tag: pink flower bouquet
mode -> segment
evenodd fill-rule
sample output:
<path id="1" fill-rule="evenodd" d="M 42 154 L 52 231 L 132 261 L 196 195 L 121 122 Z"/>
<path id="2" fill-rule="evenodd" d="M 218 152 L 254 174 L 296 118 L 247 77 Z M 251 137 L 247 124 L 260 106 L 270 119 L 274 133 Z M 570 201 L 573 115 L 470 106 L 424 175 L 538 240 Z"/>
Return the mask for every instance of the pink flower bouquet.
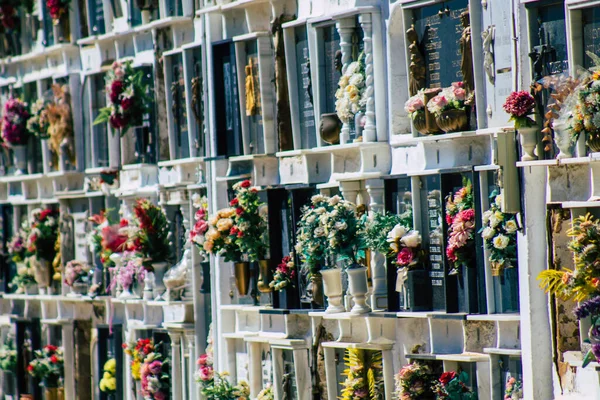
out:
<path id="1" fill-rule="evenodd" d="M 454 82 L 451 86 L 444 89 L 427 103 L 427 109 L 432 113 L 438 116 L 444 111 L 453 109 L 464 110 L 466 98 L 466 91 L 463 87 L 463 82 Z"/>
<path id="2" fill-rule="evenodd" d="M 5 103 L 4 107 L 2 121 L 2 138 L 8 146 L 26 145 L 29 138 L 29 133 L 27 129 L 27 121 L 29 117 L 29 113 L 27 108 L 27 104 L 17 98 L 11 98 Z"/>
<path id="3" fill-rule="evenodd" d="M 518 92 L 512 92 L 506 99 L 503 108 L 510 116 L 510 121 L 513 121 L 516 129 L 533 126 L 536 123 L 528 116 L 534 113 L 535 99 L 528 91 L 520 91 Z"/>
<path id="4" fill-rule="evenodd" d="M 474 241 L 475 215 L 472 190 L 472 184 L 468 179 L 464 179 L 463 187 L 453 195 L 449 195 L 446 202 L 446 221 L 449 226 L 448 235 L 448 241 L 446 249 L 446 255 L 452 266 L 452 270 L 448 273 L 451 275 L 458 273 L 458 267 L 471 259 L 473 251 Z"/>

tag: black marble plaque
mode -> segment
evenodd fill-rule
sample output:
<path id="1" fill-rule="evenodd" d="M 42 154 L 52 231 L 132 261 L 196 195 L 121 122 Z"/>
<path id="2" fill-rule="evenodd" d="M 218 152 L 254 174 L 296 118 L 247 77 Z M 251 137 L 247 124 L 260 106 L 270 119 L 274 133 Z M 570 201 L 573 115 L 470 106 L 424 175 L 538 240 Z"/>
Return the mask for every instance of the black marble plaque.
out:
<path id="1" fill-rule="evenodd" d="M 463 30 L 460 18 L 461 13 L 468 9 L 468 0 L 452 0 L 446 2 L 414 9 L 414 25 L 419 37 L 421 50 L 423 52 L 427 67 L 426 87 L 445 87 L 450 86 L 452 82 L 462 81 L 461 62 L 462 56 L 459 41 Z M 443 10 L 441 16 L 438 14 Z"/>
<path id="2" fill-rule="evenodd" d="M 323 89 L 321 98 L 322 102 L 321 113 L 331 113 L 335 112 L 335 94 L 338 88 L 339 79 L 342 75 L 335 67 L 336 52 L 340 50 L 340 38 L 335 25 L 322 28 L 322 44 L 323 48 L 322 63 L 319 67 L 321 71 L 321 76 L 323 80 Z"/>
<path id="3" fill-rule="evenodd" d="M 246 117 L 248 121 L 250 144 L 251 152 L 254 154 L 260 154 L 264 153 L 264 142 L 263 127 L 262 108 L 258 60 L 258 49 L 256 40 L 246 42 L 246 61 L 245 65 L 252 63 L 254 87 L 254 92 L 257 110 L 255 115 Z"/>
<path id="4" fill-rule="evenodd" d="M 313 101 L 313 97 L 311 75 L 311 69 L 306 27 L 300 26 L 295 28 L 294 32 L 296 56 L 296 79 L 298 86 L 298 92 L 299 110 L 298 115 L 301 141 L 301 145 L 303 149 L 316 147 L 316 134 Z"/>
<path id="5" fill-rule="evenodd" d="M 582 23 L 584 52 L 589 51 L 597 55 L 600 54 L 600 7 L 592 7 L 594 8 L 585 9 L 582 13 Z M 584 55 L 584 67 L 588 68 L 594 65 L 590 56 Z"/>

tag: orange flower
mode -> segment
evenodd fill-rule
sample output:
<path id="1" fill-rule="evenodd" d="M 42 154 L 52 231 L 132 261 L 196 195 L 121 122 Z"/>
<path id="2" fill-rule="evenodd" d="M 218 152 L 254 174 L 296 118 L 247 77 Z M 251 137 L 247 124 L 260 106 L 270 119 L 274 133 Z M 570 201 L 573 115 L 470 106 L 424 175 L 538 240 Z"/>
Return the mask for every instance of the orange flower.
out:
<path id="1" fill-rule="evenodd" d="M 600 284 L 600 279 L 595 277 L 591 279 L 591 285 L 595 287 L 598 287 Z"/>

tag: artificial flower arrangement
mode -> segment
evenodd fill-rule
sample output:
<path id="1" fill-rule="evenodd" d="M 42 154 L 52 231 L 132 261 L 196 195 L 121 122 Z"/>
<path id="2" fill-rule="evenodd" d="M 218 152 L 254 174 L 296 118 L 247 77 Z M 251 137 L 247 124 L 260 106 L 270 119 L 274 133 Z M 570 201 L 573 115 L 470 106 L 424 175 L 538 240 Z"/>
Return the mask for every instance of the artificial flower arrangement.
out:
<path id="1" fill-rule="evenodd" d="M 458 274 L 460 265 L 468 265 L 473 256 L 474 251 L 473 249 L 475 242 L 474 238 L 475 220 L 474 200 L 472 190 L 472 182 L 468 179 L 463 177 L 463 187 L 455 193 L 448 196 L 446 200 L 446 221 L 448 225 L 448 241 L 446 249 L 446 255 L 452 267 L 448 275 L 453 275 Z"/>
<path id="2" fill-rule="evenodd" d="M 46 6 L 51 17 L 54 25 L 58 25 L 62 16 L 68 14 L 69 4 L 70 0 L 46 0 Z"/>
<path id="3" fill-rule="evenodd" d="M 328 244 L 326 251 L 328 254 L 328 259 L 334 263 L 339 262 L 343 262 L 346 266 L 350 267 L 358 265 L 359 260 L 364 260 L 366 247 L 363 233 L 364 227 L 357 213 L 357 208 L 355 204 L 336 195 L 328 198 L 328 205 L 331 207 L 331 211 L 322 215 L 319 220 L 327 236 Z"/>
<path id="4" fill-rule="evenodd" d="M 21 0 L 2 0 L 0 3 L 0 22 L 6 30 L 12 30 L 14 29 L 19 30 L 19 24 L 20 20 L 18 12 L 18 8 L 21 4 Z"/>
<path id="5" fill-rule="evenodd" d="M 533 114 L 535 105 L 535 99 L 528 91 L 517 91 L 511 93 L 506 99 L 503 105 L 504 111 L 510 115 L 509 121 L 513 122 L 516 129 L 531 127 L 535 125 L 535 121 L 529 116 Z"/>
<path id="6" fill-rule="evenodd" d="M 17 369 L 17 352 L 14 344 L 11 339 L 7 338 L 7 339 L 2 347 L 0 347 L 0 370 L 10 373 L 15 373 Z"/>
<path id="7" fill-rule="evenodd" d="M 101 109 L 99 115 L 94 121 L 94 125 L 108 122 L 113 130 L 119 130 L 123 136 L 129 128 L 142 125 L 144 115 L 149 112 L 151 101 L 149 94 L 149 87 L 144 81 L 144 75 L 143 71 L 135 71 L 130 61 L 123 63 L 115 61 L 107 75 L 106 82 L 106 91 L 109 97 L 109 105 Z"/>
<path id="8" fill-rule="evenodd" d="M 23 146 L 27 144 L 29 137 L 29 133 L 27 129 L 27 122 L 29 118 L 28 105 L 18 98 L 12 97 L 6 101 L 3 109 L 2 124 L 2 139 L 7 146 Z"/>
<path id="9" fill-rule="evenodd" d="M 141 367 L 140 378 L 141 376 L 141 393 L 144 397 L 145 400 L 167 400 L 170 396 L 170 388 L 171 384 L 170 379 L 170 375 L 169 360 L 162 355 L 162 354 L 155 351 L 149 354 L 145 357 Z"/>
<path id="10" fill-rule="evenodd" d="M 522 382 L 513 377 L 509 377 L 506 383 L 505 388 L 504 400 L 519 400 L 523 399 L 523 389 Z"/>
<path id="11" fill-rule="evenodd" d="M 335 94 L 336 100 L 336 114 L 343 123 L 349 123 L 356 113 L 365 109 L 366 103 L 365 68 L 364 55 L 361 51 L 357 61 L 351 62 L 346 69 L 345 73 L 340 78 L 338 84 L 338 88 Z"/>
<path id="12" fill-rule="evenodd" d="M 396 255 L 394 262 L 399 269 L 408 270 L 422 268 L 422 263 L 423 253 L 421 249 L 421 245 L 422 239 L 419 231 L 410 229 L 401 224 L 397 224 L 387 233 L 387 241 L 392 255 Z"/>
<path id="13" fill-rule="evenodd" d="M 501 210 L 502 199 L 502 195 L 494 191 L 490 197 L 491 200 L 490 209 L 483 213 L 483 226 L 480 231 L 486 249 L 490 250 L 490 260 L 492 271 L 494 276 L 501 276 L 504 269 L 516 266 L 517 257 L 516 238 L 518 227 L 514 214 L 503 213 Z"/>
<path id="14" fill-rule="evenodd" d="M 275 400 L 273 388 L 271 383 L 268 383 L 266 387 L 261 390 L 258 394 L 256 400 Z"/>
<path id="15" fill-rule="evenodd" d="M 346 350 L 346 355 L 344 359 L 347 367 L 343 372 L 346 378 L 342 384 L 341 395 L 340 399 L 345 400 L 366 399 L 364 398 L 376 399 L 383 398 L 383 374 L 382 353 L 379 351 L 368 351 L 360 349 L 353 349 L 351 348 Z"/>
<path id="16" fill-rule="evenodd" d="M 432 387 L 437 400 L 445 399 L 450 400 L 477 400 L 477 394 L 470 388 L 466 384 L 469 378 L 467 373 L 463 371 L 458 374 L 453 371 L 441 373 L 437 383 Z"/>
<path id="17" fill-rule="evenodd" d="M 425 109 L 425 104 L 424 89 L 420 89 L 415 95 L 410 97 L 406 102 L 404 108 L 405 110 L 413 120 L 420 114 L 423 114 Z"/>
<path id="18" fill-rule="evenodd" d="M 237 232 L 237 228 L 234 229 L 234 219 L 236 214 L 235 209 L 231 208 L 220 209 L 214 216 L 208 219 L 209 227 L 205 235 L 205 242 L 202 247 L 209 253 L 217 255 L 223 255 L 226 261 L 232 261 L 237 262 L 241 260 L 242 254 L 236 242 L 237 237 L 240 232 Z"/>
<path id="19" fill-rule="evenodd" d="M 72 287 L 76 286 L 78 284 L 82 284 L 86 285 L 90 283 L 92 277 L 90 273 L 91 269 L 91 266 L 85 262 L 77 260 L 71 260 L 66 264 L 64 274 L 64 282 L 67 286 Z"/>
<path id="20" fill-rule="evenodd" d="M 130 222 L 129 240 L 136 251 L 142 255 L 147 269 L 152 270 L 151 264 L 172 261 L 173 256 L 170 241 L 170 235 L 169 222 L 163 210 L 148 199 L 138 199 L 133 207 L 133 211 L 135 218 Z"/>
<path id="21" fill-rule="evenodd" d="M 116 287 L 119 291 L 121 289 L 126 292 L 130 291 L 137 284 L 143 284 L 147 272 L 147 268 L 144 264 L 143 258 L 137 252 L 127 251 L 122 253 L 121 262 L 114 267 L 109 269 L 114 273 L 114 277 L 108 290 L 111 291 Z"/>
<path id="22" fill-rule="evenodd" d="M 250 394 L 249 384 L 243 380 L 237 385 L 232 385 L 226 377 L 230 374 L 226 372 L 219 373 L 214 371 L 212 351 L 207 348 L 207 353 L 199 357 L 197 361 L 199 369 L 196 373 L 196 379 L 200 387 L 202 395 L 208 400 L 246 400 Z"/>
<path id="23" fill-rule="evenodd" d="M 415 362 L 410 364 L 403 366 L 395 377 L 395 394 L 398 400 L 426 400 L 434 398 L 432 388 L 433 374 L 431 368 L 427 365 Z"/>
<path id="24" fill-rule="evenodd" d="M 110 268 L 114 267 L 114 263 L 110 258 L 111 254 L 123 252 L 126 250 L 131 250 L 131 246 L 128 243 L 128 236 L 121 230 L 129 225 L 128 221 L 123 219 L 118 223 L 112 223 L 105 211 L 101 212 L 90 217 L 89 221 L 94 225 L 88 237 L 88 244 L 92 253 L 100 257 L 101 262 L 105 268 Z"/>
<path id="25" fill-rule="evenodd" d="M 27 121 L 27 130 L 33 135 L 42 139 L 46 139 L 48 136 L 49 121 L 48 117 L 47 108 L 48 102 L 43 98 L 39 98 L 31 107 L 31 113 L 30 117 Z"/>
<path id="26" fill-rule="evenodd" d="M 153 339 L 141 338 L 133 343 L 123 343 L 122 346 L 125 353 L 131 357 L 130 366 L 132 378 L 136 381 L 141 381 L 141 373 L 142 365 L 147 356 L 155 352 L 156 348 Z"/>
<path id="27" fill-rule="evenodd" d="M 273 281 L 270 282 L 269 286 L 277 291 L 281 291 L 286 289 L 287 287 L 294 286 L 294 281 L 296 276 L 296 272 L 293 254 L 283 257 L 281 263 L 277 267 L 273 275 Z"/>
<path id="28" fill-rule="evenodd" d="M 208 217 L 208 202 L 207 198 L 196 193 L 192 198 L 192 203 L 197 210 L 194 215 L 195 222 L 190 231 L 190 241 L 195 244 L 199 251 L 203 256 L 207 256 L 208 254 L 204 247 L 204 243 L 206 242 L 206 234 L 209 228 Z"/>
<path id="29" fill-rule="evenodd" d="M 303 267 L 311 273 L 318 272 L 321 265 L 325 260 L 328 243 L 325 231 L 320 220 L 321 216 L 329 212 L 331 208 L 329 205 L 327 197 L 320 195 L 316 195 L 311 197 L 311 203 L 302 207 L 302 213 L 300 221 L 298 222 L 297 235 L 297 240 L 295 249 L 303 264 Z"/>
<path id="30" fill-rule="evenodd" d="M 262 260 L 267 256 L 268 250 L 268 235 L 267 208 L 264 202 L 261 201 L 256 188 L 252 186 L 251 181 L 245 180 L 232 185 L 235 192 L 235 197 L 231 200 L 230 205 L 235 211 L 234 224 L 231 230 L 236 236 L 235 241 L 241 253 L 246 255 L 251 262 Z"/>
<path id="31" fill-rule="evenodd" d="M 16 293 L 25 293 L 28 286 L 36 284 L 34 271 L 30 263 L 26 245 L 30 229 L 28 222 L 24 221 L 21 227 L 10 240 L 7 246 L 8 252 L 11 259 L 15 264 L 16 268 L 16 273 L 9 285 L 11 287 L 16 287 Z"/>
<path id="32" fill-rule="evenodd" d="M 35 359 L 30 362 L 27 369 L 30 374 L 41 381 L 41 385 L 47 388 L 55 388 L 63 386 L 64 370 L 63 348 L 52 345 L 45 345 L 42 350 L 36 350 L 34 353 Z"/>
<path id="33" fill-rule="evenodd" d="M 457 110 L 465 110 L 465 104 L 467 93 L 463 86 L 463 82 L 453 82 L 450 87 L 443 88 L 442 91 L 428 101 L 427 106 L 428 111 L 439 117 L 444 111 L 456 109 Z"/>
<path id="34" fill-rule="evenodd" d="M 565 110 L 573 115 L 570 123 L 570 134 L 572 143 L 576 142 L 580 135 L 584 134 L 587 141 L 600 138 L 600 73 L 597 69 L 597 64 L 592 74 L 583 80 L 579 85 L 574 92 L 575 104 L 572 109 Z M 595 56 L 591 60 L 598 60 Z"/>
<path id="35" fill-rule="evenodd" d="M 61 154 L 73 164 L 75 163 L 74 134 L 73 116 L 71 106 L 71 96 L 67 85 L 54 84 L 52 87 L 53 99 L 46 104 L 45 115 L 47 119 L 47 128 L 44 136 L 41 137 L 48 140 L 48 145 L 51 151 L 53 164 L 58 163 L 59 154 Z"/>
<path id="36" fill-rule="evenodd" d="M 54 261 L 57 251 L 55 246 L 58 238 L 58 222 L 59 214 L 58 210 L 48 208 L 43 210 L 37 209 L 32 213 L 31 226 L 27 242 L 27 249 L 28 253 L 35 255 L 38 261 L 43 260 L 50 262 Z"/>
<path id="37" fill-rule="evenodd" d="M 540 286 L 550 293 L 562 299 L 581 302 L 598 293 L 600 286 L 600 249 L 596 246 L 600 241 L 600 221 L 589 214 L 575 218 L 571 229 L 567 231 L 567 235 L 572 238 L 568 246 L 574 256 L 574 270 L 563 268 L 559 270 L 555 269 L 549 269 L 541 272 L 537 278 L 540 282 Z"/>
<path id="38" fill-rule="evenodd" d="M 392 214 L 387 212 L 374 212 L 370 215 L 366 213 L 363 217 L 364 221 L 364 234 L 366 246 L 371 250 L 386 255 L 391 252 L 387 234 L 397 225 L 403 223 L 401 216 L 396 214 Z"/>
<path id="39" fill-rule="evenodd" d="M 103 367 L 103 375 L 99 383 L 99 387 L 100 391 L 104 393 L 111 394 L 115 393 L 117 388 L 116 371 L 116 358 L 111 358 L 106 361 Z"/>

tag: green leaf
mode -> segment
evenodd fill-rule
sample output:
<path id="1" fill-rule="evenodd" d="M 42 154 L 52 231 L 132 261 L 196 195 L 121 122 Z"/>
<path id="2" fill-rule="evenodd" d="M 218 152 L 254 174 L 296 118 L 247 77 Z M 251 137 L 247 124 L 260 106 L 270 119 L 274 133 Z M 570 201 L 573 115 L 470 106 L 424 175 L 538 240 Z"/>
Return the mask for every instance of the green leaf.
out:
<path id="1" fill-rule="evenodd" d="M 586 354 L 583 360 L 582 367 L 583 368 L 584 368 L 592 362 L 597 360 L 591 349 Z"/>

